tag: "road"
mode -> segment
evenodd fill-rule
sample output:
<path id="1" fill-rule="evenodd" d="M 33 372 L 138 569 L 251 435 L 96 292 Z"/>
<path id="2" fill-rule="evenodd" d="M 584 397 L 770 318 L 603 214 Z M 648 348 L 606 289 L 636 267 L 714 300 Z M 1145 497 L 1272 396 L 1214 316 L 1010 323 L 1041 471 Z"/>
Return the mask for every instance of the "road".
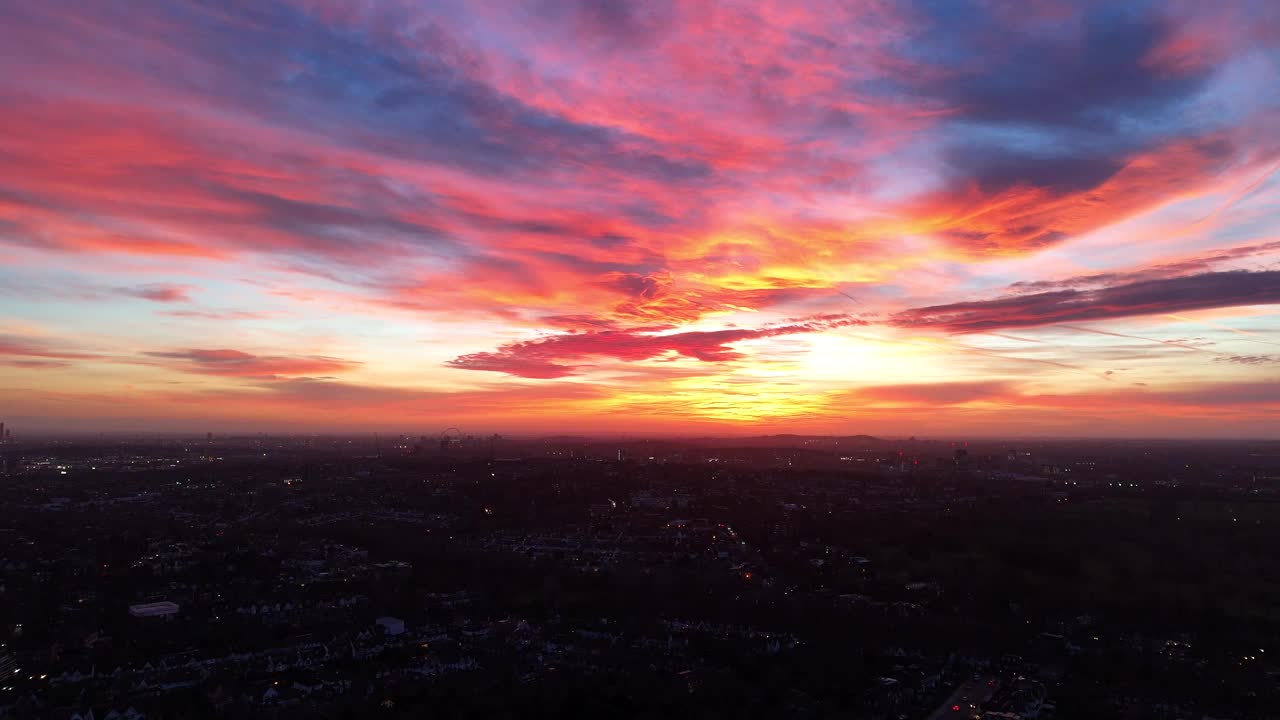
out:
<path id="1" fill-rule="evenodd" d="M 977 709 L 995 692 L 995 687 L 987 683 L 997 681 L 997 676 L 992 674 L 982 674 L 976 679 L 968 680 L 960 686 L 929 716 L 929 720 L 969 720 L 977 714 Z"/>

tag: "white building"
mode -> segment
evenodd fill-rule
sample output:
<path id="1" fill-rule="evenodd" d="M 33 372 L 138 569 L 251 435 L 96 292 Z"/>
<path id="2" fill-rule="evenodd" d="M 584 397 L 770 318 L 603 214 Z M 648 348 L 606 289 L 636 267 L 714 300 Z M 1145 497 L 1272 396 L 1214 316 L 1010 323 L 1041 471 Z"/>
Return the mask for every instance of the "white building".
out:
<path id="1" fill-rule="evenodd" d="M 144 618 L 149 617 L 166 617 L 176 615 L 179 611 L 179 605 L 169 601 L 160 601 L 155 602 L 131 605 L 129 609 L 129 614 L 134 617 Z"/>

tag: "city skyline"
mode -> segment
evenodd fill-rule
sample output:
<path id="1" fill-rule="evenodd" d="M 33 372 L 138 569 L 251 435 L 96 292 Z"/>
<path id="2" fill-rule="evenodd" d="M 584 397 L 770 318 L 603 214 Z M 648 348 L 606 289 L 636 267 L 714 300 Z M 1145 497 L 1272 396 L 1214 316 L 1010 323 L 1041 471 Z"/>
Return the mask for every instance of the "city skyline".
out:
<path id="1" fill-rule="evenodd" d="M 1268 2 L 1091 4 L 835 3 L 358 3 L 269 1 L 250 3 L 25 3 L 0 7 L 0 416 L 20 432 L 430 431 L 453 424 L 472 432 L 745 435 L 1280 437 L 1280 6 Z"/>

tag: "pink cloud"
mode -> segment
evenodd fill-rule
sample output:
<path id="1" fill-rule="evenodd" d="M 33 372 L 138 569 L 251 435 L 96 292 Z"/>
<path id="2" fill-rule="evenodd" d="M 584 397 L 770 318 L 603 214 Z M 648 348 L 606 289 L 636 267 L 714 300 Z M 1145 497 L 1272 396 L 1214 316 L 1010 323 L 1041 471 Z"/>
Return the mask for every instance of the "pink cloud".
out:
<path id="1" fill-rule="evenodd" d="M 168 351 L 153 351 L 145 353 L 147 357 L 174 362 L 173 367 L 184 372 L 227 377 L 261 378 L 310 376 L 344 372 L 358 367 L 359 363 L 332 357 L 318 356 L 260 356 L 233 349 L 187 349 Z"/>
<path id="2" fill-rule="evenodd" d="M 829 316 L 803 323 L 752 329 L 737 329 L 659 334 L 634 330 L 607 330 L 555 335 L 540 339 L 506 344 L 495 351 L 464 355 L 447 362 L 448 366 L 463 369 L 493 371 L 531 378 L 555 378 L 576 374 L 577 368 L 569 363 L 601 358 L 632 362 L 655 359 L 669 353 L 710 363 L 735 361 L 743 358 L 744 354 L 733 348 L 733 344 L 747 340 L 802 334 L 864 324 L 866 322 L 845 316 Z"/>
<path id="3" fill-rule="evenodd" d="M 184 286 L 161 284 L 154 284 L 145 286 L 129 288 L 120 288 L 115 291 L 119 294 L 160 303 L 177 303 L 188 302 L 192 299 L 188 296 L 189 289 Z"/>

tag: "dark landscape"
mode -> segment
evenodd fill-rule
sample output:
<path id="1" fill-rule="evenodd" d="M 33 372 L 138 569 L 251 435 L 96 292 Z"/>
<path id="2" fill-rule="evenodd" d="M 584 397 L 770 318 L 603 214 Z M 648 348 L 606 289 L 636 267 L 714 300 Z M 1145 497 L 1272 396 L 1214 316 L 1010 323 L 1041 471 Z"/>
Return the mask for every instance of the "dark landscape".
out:
<path id="1" fill-rule="evenodd" d="M 281 717 L 955 717 L 1268 718 L 1280 702 L 1280 544 L 1280 443 L 1236 442 L 1032 440 L 1011 442 L 785 436 L 694 440 L 472 437 L 452 432 L 438 436 L 245 436 L 31 439 L 4 445 L 3 512 L 0 516 L 0 617 L 4 617 L 0 711 L 16 717 L 276 718 Z"/>

